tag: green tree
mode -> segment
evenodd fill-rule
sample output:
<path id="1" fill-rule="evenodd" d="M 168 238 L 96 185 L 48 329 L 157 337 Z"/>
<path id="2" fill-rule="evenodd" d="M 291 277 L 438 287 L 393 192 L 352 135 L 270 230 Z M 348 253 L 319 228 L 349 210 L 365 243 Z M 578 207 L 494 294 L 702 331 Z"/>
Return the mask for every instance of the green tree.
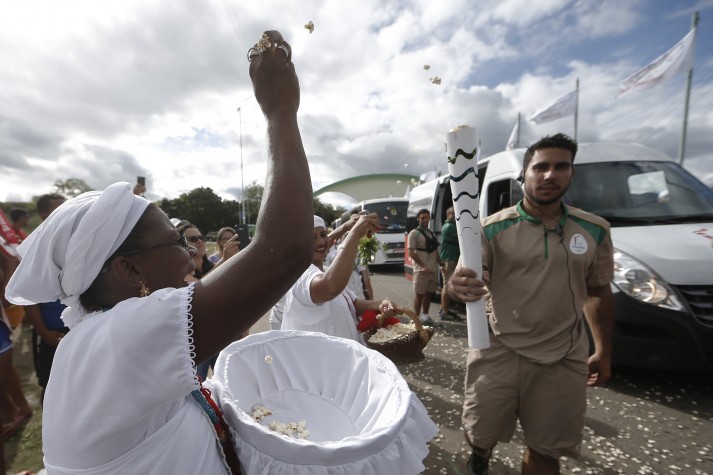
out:
<path id="1" fill-rule="evenodd" d="M 237 223 L 239 206 L 237 202 L 229 200 L 224 201 L 209 188 L 202 187 L 183 194 L 174 200 L 163 199 L 156 204 L 172 218 L 185 219 L 196 225 L 204 233 L 214 231 L 224 226 L 233 226 Z"/>
<path id="2" fill-rule="evenodd" d="M 169 217 L 187 220 L 194 224 L 204 233 L 215 231 L 224 226 L 234 226 L 241 223 L 240 216 L 241 202 L 232 200 L 223 200 L 209 188 L 197 188 L 172 200 L 164 199 L 156 203 Z M 255 181 L 245 188 L 243 205 L 244 204 L 248 224 L 256 224 L 264 191 L 264 187 Z M 324 218 L 326 222 L 330 223 L 341 216 L 345 210 L 323 202 L 315 197 L 314 202 L 314 213 Z"/>
<path id="3" fill-rule="evenodd" d="M 252 225 L 256 223 L 263 195 L 264 190 L 263 186 L 254 181 L 245 188 L 244 197 L 245 212 L 248 217 L 248 223 Z M 315 197 L 313 204 L 315 214 L 323 218 L 328 224 L 342 215 L 345 210 L 334 206 L 330 204 L 324 203 Z"/>
<path id="4" fill-rule="evenodd" d="M 321 201 L 316 197 L 313 204 L 314 208 L 314 214 L 323 218 L 328 226 L 336 219 L 340 217 L 346 210 Z"/>
<path id="5" fill-rule="evenodd" d="M 73 198 L 85 192 L 96 189 L 89 185 L 83 180 L 75 178 L 70 178 L 66 180 L 56 180 L 54 183 L 52 192 L 61 194 L 68 198 Z"/>

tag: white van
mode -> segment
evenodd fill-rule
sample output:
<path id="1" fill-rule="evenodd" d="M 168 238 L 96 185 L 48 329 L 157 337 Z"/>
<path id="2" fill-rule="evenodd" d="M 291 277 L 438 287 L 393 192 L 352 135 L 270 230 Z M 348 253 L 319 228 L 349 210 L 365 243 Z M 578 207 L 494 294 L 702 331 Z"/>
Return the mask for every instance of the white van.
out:
<path id="1" fill-rule="evenodd" d="M 379 229 L 375 236 L 384 247 L 377 252 L 371 265 L 402 265 L 404 261 L 404 233 L 406 229 L 408 198 L 378 198 L 361 201 L 350 207 L 341 217 L 339 224 L 346 222 L 352 215 L 364 211 L 368 213 L 377 213 L 379 217 Z"/>
<path id="2" fill-rule="evenodd" d="M 612 284 L 615 300 L 614 364 L 666 369 L 713 370 L 713 191 L 662 152 L 637 144 L 581 143 L 575 159 L 576 175 L 565 198 L 566 203 L 604 217 L 610 222 L 615 253 L 615 276 Z M 482 217 L 517 203 L 524 195 L 517 178 L 521 170 L 525 148 L 497 153 L 477 163 L 480 186 L 480 212 Z M 412 189 L 408 211 L 410 230 L 418 209 L 425 208 L 432 212 L 431 227 L 438 235 L 445 218 L 445 211 L 452 203 L 449 176 L 444 176 Z"/>

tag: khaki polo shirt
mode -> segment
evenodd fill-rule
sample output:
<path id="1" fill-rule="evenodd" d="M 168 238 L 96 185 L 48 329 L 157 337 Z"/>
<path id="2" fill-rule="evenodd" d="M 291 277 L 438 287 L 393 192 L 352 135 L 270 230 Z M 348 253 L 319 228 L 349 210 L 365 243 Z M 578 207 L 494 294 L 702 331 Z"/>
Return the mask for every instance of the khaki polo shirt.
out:
<path id="1" fill-rule="evenodd" d="M 561 220 L 562 234 L 552 231 L 546 232 L 544 224 L 525 212 L 521 203 L 488 217 L 483 221 L 482 238 L 483 269 L 489 271 L 493 310 L 489 320 L 495 336 L 504 344 L 519 354 L 535 362 L 548 364 L 557 361 L 569 354 L 584 354 L 587 343 L 582 316 L 588 287 L 599 287 L 610 283 L 613 277 L 613 250 L 609 224 L 602 218 L 576 208 L 564 206 Z"/>

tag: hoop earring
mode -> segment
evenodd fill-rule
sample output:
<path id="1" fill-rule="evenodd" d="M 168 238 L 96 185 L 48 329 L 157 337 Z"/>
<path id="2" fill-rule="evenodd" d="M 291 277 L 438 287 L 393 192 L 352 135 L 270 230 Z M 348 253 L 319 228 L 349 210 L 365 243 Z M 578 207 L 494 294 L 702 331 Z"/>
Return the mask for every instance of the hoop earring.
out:
<path id="1" fill-rule="evenodd" d="M 141 285 L 139 292 L 140 297 L 145 297 L 149 296 L 151 292 L 150 291 L 148 287 L 142 282 L 144 281 L 140 281 L 140 285 Z"/>

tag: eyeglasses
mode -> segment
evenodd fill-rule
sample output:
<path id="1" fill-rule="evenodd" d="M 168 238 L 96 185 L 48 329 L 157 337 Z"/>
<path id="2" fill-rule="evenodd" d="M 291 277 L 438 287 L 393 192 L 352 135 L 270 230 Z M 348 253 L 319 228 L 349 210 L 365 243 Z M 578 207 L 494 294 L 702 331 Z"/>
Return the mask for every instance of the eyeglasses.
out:
<path id="1" fill-rule="evenodd" d="M 155 245 L 140 249 L 126 251 L 116 255 L 114 257 L 130 255 L 133 254 L 146 251 L 152 249 L 163 247 L 174 246 L 180 246 L 184 248 L 184 249 L 188 249 L 189 247 L 187 240 L 191 240 L 193 242 L 190 237 L 189 239 L 184 235 L 180 235 L 178 239 L 171 241 Z"/>
<path id="2" fill-rule="evenodd" d="M 186 238 L 189 242 L 194 243 L 198 243 L 196 242 L 201 241 L 206 242 L 207 238 L 206 236 L 198 235 L 196 236 L 191 236 Z"/>
<path id="3" fill-rule="evenodd" d="M 171 241 L 155 245 L 140 249 L 130 250 L 122 252 L 115 254 L 108 259 L 104 264 L 100 271 L 99 276 L 107 272 L 108 272 L 111 261 L 120 256 L 125 256 L 135 254 L 157 248 L 173 246 L 181 246 L 184 250 L 188 250 L 190 247 L 187 241 L 187 237 L 184 235 L 180 235 L 178 239 Z"/>

